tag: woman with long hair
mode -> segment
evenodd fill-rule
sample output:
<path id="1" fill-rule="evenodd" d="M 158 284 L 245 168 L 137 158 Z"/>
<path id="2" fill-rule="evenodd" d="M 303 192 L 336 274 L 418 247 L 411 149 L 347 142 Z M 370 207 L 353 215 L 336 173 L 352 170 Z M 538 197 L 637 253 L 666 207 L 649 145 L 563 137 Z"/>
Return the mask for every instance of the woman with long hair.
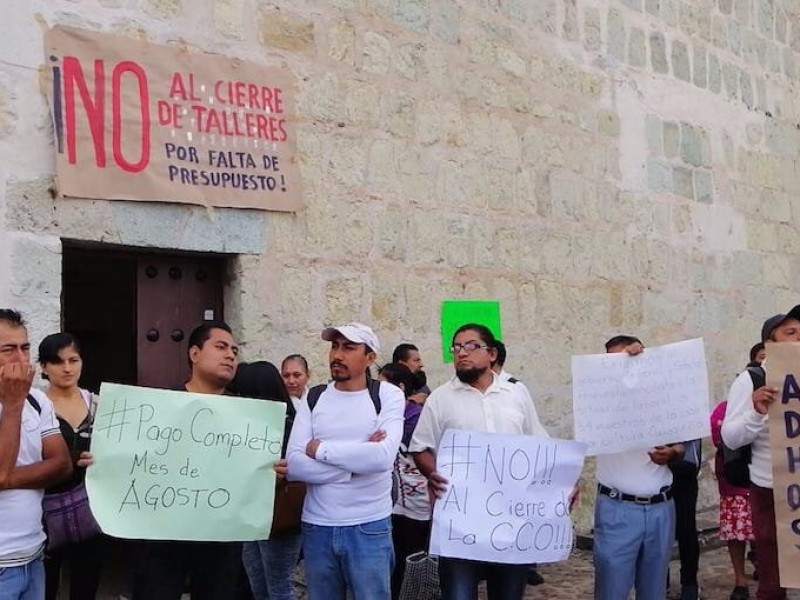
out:
<path id="1" fill-rule="evenodd" d="M 86 469 L 77 465 L 80 454 L 88 450 L 93 415 L 91 392 L 78 387 L 83 365 L 79 342 L 70 333 L 56 333 L 47 336 L 40 342 L 38 361 L 41 367 L 43 377 L 48 383 L 47 396 L 52 401 L 62 434 L 71 452 L 74 468 L 72 477 L 46 490 L 44 501 L 46 529 L 48 521 L 48 504 L 60 495 L 64 496 L 79 489 L 82 495 Z M 52 547 L 56 532 L 49 530 L 50 544 L 45 556 L 46 588 L 46 600 L 54 600 L 58 595 L 62 565 L 67 564 L 70 574 L 69 600 L 93 600 L 97 592 L 101 562 L 101 553 L 99 532 L 80 542 L 64 544 L 56 548 Z"/>
<path id="2" fill-rule="evenodd" d="M 301 536 L 299 531 L 290 533 L 274 534 L 269 539 L 243 543 L 243 562 L 249 581 L 254 600 L 294 600 L 293 574 L 300 554 L 301 544 Z M 282 456 L 285 456 L 286 445 L 295 413 L 295 409 L 280 372 L 273 364 L 265 361 L 249 363 L 241 363 L 233 380 L 227 388 L 230 393 L 238 396 L 283 402 L 287 404 L 287 415 Z"/>

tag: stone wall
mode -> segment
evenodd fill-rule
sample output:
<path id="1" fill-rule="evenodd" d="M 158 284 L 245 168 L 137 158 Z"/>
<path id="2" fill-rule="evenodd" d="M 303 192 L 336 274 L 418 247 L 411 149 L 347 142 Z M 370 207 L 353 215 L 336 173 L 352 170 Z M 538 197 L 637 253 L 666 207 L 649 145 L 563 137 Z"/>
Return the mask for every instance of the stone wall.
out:
<path id="1" fill-rule="evenodd" d="M 60 238 L 233 253 L 227 310 L 244 343 L 246 356 L 277 359 L 289 352 L 306 352 L 319 379 L 325 377 L 325 347 L 317 340 L 321 324 L 359 319 L 374 325 L 387 349 L 404 339 L 421 345 L 432 381 L 440 382 L 451 372 L 439 359 L 438 311 L 442 299 L 493 298 L 501 300 L 510 371 L 535 386 L 543 419 L 555 436 L 571 435 L 569 355 L 601 351 L 604 338 L 621 331 L 638 333 L 650 346 L 697 336 L 705 337 L 714 401 L 722 399 L 734 373 L 743 366 L 764 316 L 797 303 L 800 242 L 797 231 L 800 133 L 800 5 L 790 0 L 177 0 L 10 0 L 5 3 L 0 83 L 0 304 L 18 305 L 30 315 L 34 336 L 59 327 Z M 53 139 L 46 103 L 39 90 L 42 24 L 63 23 L 286 67 L 296 79 L 300 117 L 298 145 L 306 208 L 295 215 L 53 198 Z M 176 241 L 173 223 L 184 232 Z"/>

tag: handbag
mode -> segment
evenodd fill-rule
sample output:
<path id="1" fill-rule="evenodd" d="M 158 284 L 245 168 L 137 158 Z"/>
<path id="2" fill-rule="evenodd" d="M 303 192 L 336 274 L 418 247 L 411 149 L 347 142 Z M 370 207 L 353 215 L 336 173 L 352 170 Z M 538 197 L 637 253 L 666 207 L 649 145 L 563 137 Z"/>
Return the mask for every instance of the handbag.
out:
<path id="1" fill-rule="evenodd" d="M 91 511 L 87 493 L 84 483 L 80 484 L 64 492 L 58 493 L 46 494 L 42 500 L 44 527 L 47 534 L 47 550 L 52 551 L 66 545 L 84 541 L 99 534 L 101 530 Z"/>
<path id="2" fill-rule="evenodd" d="M 301 532 L 301 519 L 306 490 L 306 486 L 304 482 L 288 481 L 284 478 L 277 483 L 276 489 L 272 524 L 270 537 L 297 533 Z"/>
<path id="3" fill-rule="evenodd" d="M 722 453 L 724 479 L 732 485 L 739 487 L 749 487 L 751 483 L 749 466 L 752 458 L 752 445 L 747 445 L 734 450 L 722 443 L 720 449 Z"/>
<path id="4" fill-rule="evenodd" d="M 399 597 L 400 600 L 440 600 L 441 594 L 438 565 L 438 557 L 431 555 L 424 551 L 408 555 L 406 562 L 406 566 Z"/>

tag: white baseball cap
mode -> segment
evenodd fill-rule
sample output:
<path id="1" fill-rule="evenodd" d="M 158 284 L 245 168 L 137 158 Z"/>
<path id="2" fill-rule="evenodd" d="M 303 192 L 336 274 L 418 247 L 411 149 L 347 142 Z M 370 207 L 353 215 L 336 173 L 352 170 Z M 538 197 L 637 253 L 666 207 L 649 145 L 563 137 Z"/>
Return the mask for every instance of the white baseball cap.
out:
<path id="1" fill-rule="evenodd" d="M 377 337 L 370 327 L 360 323 L 354 322 L 346 325 L 335 327 L 329 327 L 323 330 L 320 338 L 326 341 L 332 341 L 338 333 L 350 341 L 356 343 L 363 343 L 376 353 L 380 352 L 380 345 Z"/>

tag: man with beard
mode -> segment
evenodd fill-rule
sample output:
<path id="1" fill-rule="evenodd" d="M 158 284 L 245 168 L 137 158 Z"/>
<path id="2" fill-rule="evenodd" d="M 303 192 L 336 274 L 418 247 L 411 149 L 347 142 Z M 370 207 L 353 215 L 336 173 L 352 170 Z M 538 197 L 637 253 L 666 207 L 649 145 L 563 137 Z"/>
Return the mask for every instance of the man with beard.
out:
<path id="1" fill-rule="evenodd" d="M 447 429 L 460 429 L 509 434 L 521 434 L 548 437 L 538 418 L 534 405 L 517 384 L 500 379 L 490 368 L 497 357 L 496 340 L 488 328 L 479 324 L 465 324 L 454 333 L 451 350 L 455 364 L 455 377 L 432 392 L 424 407 L 410 444 L 410 449 L 420 470 L 428 479 L 432 492 L 439 498 L 447 489 L 447 480 L 436 471 L 436 452 L 442 436 Z M 443 600 L 469 600 L 477 597 L 477 587 L 482 578 L 486 579 L 489 600 L 523 598 L 529 569 L 528 565 L 501 564 L 442 557 L 439 562 L 439 573 Z"/>
<path id="2" fill-rule="evenodd" d="M 427 385 L 427 379 L 420 353 L 418 347 L 409 343 L 400 343 L 394 350 L 392 358 L 392 362 L 404 365 L 410 370 L 414 377 L 414 386 L 407 398 L 417 404 L 422 405 L 430 394 L 431 390 Z"/>
<path id="3" fill-rule="evenodd" d="M 358 322 L 339 327 L 330 327 L 322 331 L 321 338 L 331 343 L 329 358 L 332 383 L 310 390 L 306 402 L 300 404 L 289 440 L 287 454 L 288 479 L 308 483 L 302 516 L 303 549 L 309 600 L 343 600 L 349 590 L 354 600 L 389 599 L 393 559 L 390 516 L 392 509 L 392 470 L 403 432 L 404 393 L 395 385 L 369 380 L 367 373 L 379 350 L 379 341 L 371 329 Z"/>

